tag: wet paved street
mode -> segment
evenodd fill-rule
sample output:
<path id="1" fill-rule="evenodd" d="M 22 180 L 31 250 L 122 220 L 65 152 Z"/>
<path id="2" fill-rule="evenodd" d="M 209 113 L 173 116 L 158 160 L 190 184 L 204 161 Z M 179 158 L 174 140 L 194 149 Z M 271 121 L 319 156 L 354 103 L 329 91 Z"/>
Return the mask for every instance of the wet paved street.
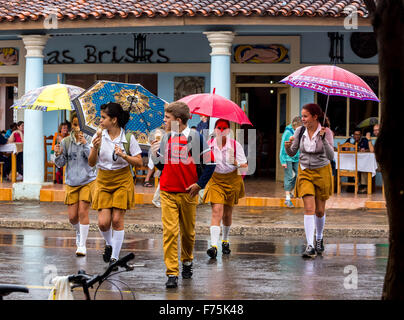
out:
<path id="1" fill-rule="evenodd" d="M 206 235 L 197 235 L 194 265 L 194 277 L 190 280 L 179 279 L 179 288 L 167 290 L 164 285 L 166 279 L 163 258 L 161 234 L 138 234 L 130 233 L 126 234 L 121 256 L 131 251 L 136 254 L 135 262 L 146 266 L 117 275 L 117 279 L 127 282 L 140 300 L 198 300 L 245 299 L 263 300 L 280 299 L 332 299 L 341 300 L 372 299 L 379 300 L 381 296 L 388 251 L 387 238 L 325 238 L 325 255 L 309 261 L 301 259 L 300 253 L 304 244 L 304 238 L 235 236 L 231 237 L 232 254 L 222 258 L 220 251 L 216 261 L 209 260 L 206 251 L 208 243 Z M 12 294 L 4 299 L 47 299 L 50 289 L 49 279 L 56 275 L 67 275 L 75 273 L 81 268 L 92 274 L 102 272 L 106 266 L 101 257 L 104 243 L 98 232 L 90 232 L 87 249 L 87 256 L 79 258 L 75 256 L 75 238 L 72 231 L 0 229 L 0 283 L 8 283 L 26 285 L 30 288 L 30 294 Z M 102 299 L 119 299 L 119 293 L 111 284 L 103 284 L 97 296 Z M 356 290 L 349 277 L 355 274 L 356 267 L 358 277 Z M 79 300 L 83 295 L 76 290 L 73 295 Z M 123 287 L 125 298 L 130 298 L 128 289 Z"/>
<path id="2" fill-rule="evenodd" d="M 302 208 L 291 209 L 287 208 L 245 207 L 234 207 L 231 235 L 266 236 L 281 236 L 287 235 L 304 236 L 304 212 Z M 13 202 L 0 202 L 0 227 L 13 228 L 19 228 L 72 230 L 72 227 L 68 221 L 67 208 L 63 203 L 47 203 L 15 201 Z M 326 211 L 325 236 L 341 238 L 346 237 L 388 237 L 388 222 L 386 210 L 352 210 L 330 209 Z M 161 209 L 150 205 L 137 205 L 135 209 L 127 211 L 125 215 L 125 231 L 129 233 L 162 233 L 161 214 Z M 208 234 L 211 220 L 211 209 L 209 205 L 199 205 L 197 209 L 196 224 L 196 234 Z M 97 231 L 97 222 L 98 216 L 96 211 L 90 210 L 89 217 L 92 231 Z"/>

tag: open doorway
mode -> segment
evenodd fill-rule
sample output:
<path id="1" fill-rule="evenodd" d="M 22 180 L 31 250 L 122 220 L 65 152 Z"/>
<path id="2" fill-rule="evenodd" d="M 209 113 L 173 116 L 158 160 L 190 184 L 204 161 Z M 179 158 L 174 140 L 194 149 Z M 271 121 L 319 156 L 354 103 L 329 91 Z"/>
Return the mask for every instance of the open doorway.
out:
<path id="1" fill-rule="evenodd" d="M 14 110 L 10 108 L 14 102 L 17 98 L 18 86 L 18 77 L 0 77 L 0 129 L 1 131 L 9 129 L 11 124 L 14 122 Z"/>
<path id="2" fill-rule="evenodd" d="M 275 180 L 276 176 L 277 156 L 277 127 L 278 115 L 277 108 L 278 104 L 277 91 L 277 87 L 240 87 L 239 90 L 240 104 L 244 106 L 249 118 L 253 124 L 256 131 L 256 137 L 257 141 L 256 148 L 256 157 L 257 161 L 256 166 L 256 170 L 252 177 L 271 179 Z"/>

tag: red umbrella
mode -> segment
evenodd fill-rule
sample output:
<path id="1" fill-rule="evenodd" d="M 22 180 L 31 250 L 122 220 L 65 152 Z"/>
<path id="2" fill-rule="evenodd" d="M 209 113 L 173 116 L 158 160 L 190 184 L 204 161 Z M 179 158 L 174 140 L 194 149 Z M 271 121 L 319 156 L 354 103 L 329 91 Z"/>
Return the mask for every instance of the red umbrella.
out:
<path id="1" fill-rule="evenodd" d="M 328 95 L 325 115 L 327 112 L 329 95 L 341 96 L 363 100 L 371 100 L 379 102 L 379 100 L 370 87 L 358 76 L 342 68 L 332 65 L 318 65 L 314 66 L 310 66 L 299 69 L 283 79 L 280 82 L 286 83 L 294 87 L 304 88 L 322 93 Z"/>
<path id="2" fill-rule="evenodd" d="M 232 101 L 221 96 L 216 94 L 214 88 L 213 93 L 195 94 L 187 96 L 179 100 L 185 103 L 189 106 L 191 113 L 205 116 L 219 118 L 228 120 L 240 124 L 247 124 L 252 125 L 252 124 L 246 115 L 238 105 Z"/>

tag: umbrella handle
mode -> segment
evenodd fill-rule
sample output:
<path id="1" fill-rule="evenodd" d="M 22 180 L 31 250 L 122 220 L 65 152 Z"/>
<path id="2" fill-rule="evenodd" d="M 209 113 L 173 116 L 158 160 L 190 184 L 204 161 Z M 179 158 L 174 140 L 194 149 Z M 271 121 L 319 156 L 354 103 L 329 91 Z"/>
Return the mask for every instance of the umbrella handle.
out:
<path id="1" fill-rule="evenodd" d="M 323 127 L 325 124 L 325 122 L 328 108 L 329 100 L 329 95 L 327 95 L 326 110 L 325 108 L 323 123 Z"/>

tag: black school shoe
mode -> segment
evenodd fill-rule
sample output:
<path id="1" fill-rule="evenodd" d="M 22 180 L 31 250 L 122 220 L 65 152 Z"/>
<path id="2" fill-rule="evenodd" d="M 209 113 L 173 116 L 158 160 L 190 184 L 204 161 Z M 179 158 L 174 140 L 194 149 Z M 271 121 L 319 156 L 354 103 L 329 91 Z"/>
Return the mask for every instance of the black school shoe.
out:
<path id="1" fill-rule="evenodd" d="M 323 239 L 318 239 L 320 240 L 316 240 L 315 249 L 317 253 L 317 254 L 322 255 L 323 251 L 324 253 L 324 248 Z"/>
<path id="2" fill-rule="evenodd" d="M 188 265 L 183 264 L 182 273 L 182 278 L 185 279 L 189 279 L 191 278 L 193 274 L 193 269 L 192 271 L 193 265 L 193 263 L 191 263 L 191 264 L 187 266 Z"/>
<path id="3" fill-rule="evenodd" d="M 110 266 L 117 261 L 116 259 L 112 258 L 111 259 L 109 263 L 109 267 Z M 114 271 L 118 271 L 118 266 L 116 266 L 111 270 Z"/>
<path id="4" fill-rule="evenodd" d="M 111 257 L 112 253 L 112 246 L 108 245 L 105 245 L 103 256 L 104 263 L 105 262 L 107 263 L 110 262 Z"/>
<path id="5" fill-rule="evenodd" d="M 229 241 L 222 241 L 222 254 L 230 254 L 231 252 L 229 244 Z"/>
<path id="6" fill-rule="evenodd" d="M 317 254 L 316 255 L 316 250 L 310 245 L 308 245 L 302 255 L 303 258 L 315 258 Z"/>
<path id="7" fill-rule="evenodd" d="M 207 251 L 208 256 L 212 259 L 216 259 L 217 253 L 217 248 L 215 246 L 211 246 L 213 247 L 210 247 Z"/>
<path id="8" fill-rule="evenodd" d="M 170 275 L 169 274 L 168 279 L 165 285 L 166 285 L 166 288 L 176 288 L 178 285 L 178 277 L 173 275 Z"/>

